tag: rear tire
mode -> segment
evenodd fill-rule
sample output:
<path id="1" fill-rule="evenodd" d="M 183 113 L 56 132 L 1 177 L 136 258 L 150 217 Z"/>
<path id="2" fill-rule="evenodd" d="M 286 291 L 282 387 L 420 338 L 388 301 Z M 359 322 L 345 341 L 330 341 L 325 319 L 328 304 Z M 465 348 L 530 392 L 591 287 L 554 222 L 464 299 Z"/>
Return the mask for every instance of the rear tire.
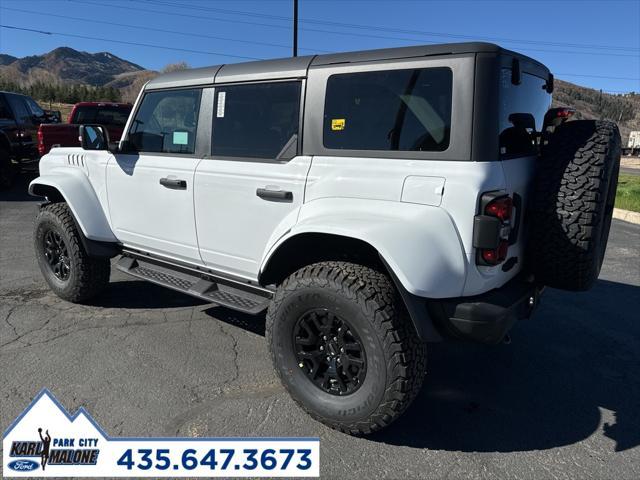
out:
<path id="1" fill-rule="evenodd" d="M 39 266 L 46 281 L 50 287 L 60 298 L 75 303 L 82 303 L 94 297 L 104 289 L 109 282 L 110 270 L 110 260 L 106 258 L 89 257 L 82 244 L 72 213 L 66 203 L 52 203 L 42 207 L 37 216 L 34 239 L 34 245 Z"/>
<path id="2" fill-rule="evenodd" d="M 354 435 L 368 434 L 387 426 L 403 413 L 420 390 L 426 369 L 426 346 L 418 337 L 409 319 L 404 305 L 392 283 L 386 275 L 364 266 L 343 262 L 315 263 L 299 270 L 286 279 L 278 288 L 267 313 L 266 334 L 274 367 L 283 384 L 295 401 L 315 419 L 335 429 Z"/>
<path id="3" fill-rule="evenodd" d="M 605 253 L 613 211 L 618 178 L 621 150 L 621 138 L 617 127 L 613 122 L 584 120 L 569 122 L 559 126 L 551 136 L 537 167 L 532 217 L 532 229 L 529 248 L 532 269 L 538 281 L 550 287 L 574 291 L 588 290 L 598 277 Z"/>

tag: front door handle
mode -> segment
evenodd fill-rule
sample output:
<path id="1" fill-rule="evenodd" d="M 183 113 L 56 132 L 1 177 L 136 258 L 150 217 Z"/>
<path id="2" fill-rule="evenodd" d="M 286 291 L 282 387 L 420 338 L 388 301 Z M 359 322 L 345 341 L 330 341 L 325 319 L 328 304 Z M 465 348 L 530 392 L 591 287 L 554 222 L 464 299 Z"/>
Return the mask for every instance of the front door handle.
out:
<path id="1" fill-rule="evenodd" d="M 293 193 L 290 191 L 279 190 L 275 190 L 264 188 L 259 188 L 255 191 L 257 196 L 266 200 L 287 201 L 293 201 Z"/>
<path id="2" fill-rule="evenodd" d="M 186 180 L 177 179 L 169 178 L 161 178 L 159 182 L 162 185 L 167 188 L 174 189 L 185 189 L 187 188 L 187 184 Z"/>

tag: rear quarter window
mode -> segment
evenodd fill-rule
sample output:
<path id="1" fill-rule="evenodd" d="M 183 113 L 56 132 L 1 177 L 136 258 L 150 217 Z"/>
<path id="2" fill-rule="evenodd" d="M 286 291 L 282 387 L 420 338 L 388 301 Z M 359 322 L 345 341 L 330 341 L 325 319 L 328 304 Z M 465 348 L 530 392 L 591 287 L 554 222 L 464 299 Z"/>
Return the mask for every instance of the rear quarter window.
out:
<path id="1" fill-rule="evenodd" d="M 339 74 L 331 75 L 327 82 L 323 130 L 323 142 L 326 149 L 394 151 L 443 151 L 447 149 L 450 141 L 452 102 L 452 70 L 445 67 L 411 69 Z"/>
<path id="2" fill-rule="evenodd" d="M 512 83 L 512 69 L 501 69 L 500 83 L 499 132 L 500 156 L 506 158 L 536 154 L 536 146 L 534 133 L 541 131 L 545 114 L 551 103 L 551 96 L 545 89 L 546 80 L 534 75 L 526 73 L 521 74 L 521 83 L 517 85 Z"/>

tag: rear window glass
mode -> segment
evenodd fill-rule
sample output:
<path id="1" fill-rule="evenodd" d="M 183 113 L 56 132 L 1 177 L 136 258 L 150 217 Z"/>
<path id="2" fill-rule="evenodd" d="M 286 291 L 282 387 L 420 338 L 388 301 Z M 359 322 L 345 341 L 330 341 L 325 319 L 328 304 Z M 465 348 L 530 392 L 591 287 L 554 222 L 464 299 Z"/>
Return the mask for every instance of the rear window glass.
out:
<path id="1" fill-rule="evenodd" d="M 500 153 L 502 157 L 510 157 L 536 154 L 536 141 L 534 133 L 541 131 L 545 114 L 551 104 L 551 96 L 544 88 L 546 80 L 524 72 L 521 76 L 521 84 L 515 85 L 511 82 L 512 74 L 511 69 L 502 69 L 500 83 L 500 106 L 499 119 L 500 135 L 499 139 L 500 145 Z"/>
<path id="2" fill-rule="evenodd" d="M 328 79 L 325 104 L 323 134 L 324 146 L 329 149 L 396 151 L 445 151 L 449 145 L 451 124 L 452 94 L 452 71 L 448 68 L 426 68 L 341 74 L 333 75 Z"/>
<path id="3" fill-rule="evenodd" d="M 91 124 L 110 125 L 124 127 L 128 118 L 131 108 L 132 107 L 121 107 L 109 106 L 99 107 L 85 106 L 76 108 L 75 118 L 73 120 L 74 123 L 85 124 Z"/>

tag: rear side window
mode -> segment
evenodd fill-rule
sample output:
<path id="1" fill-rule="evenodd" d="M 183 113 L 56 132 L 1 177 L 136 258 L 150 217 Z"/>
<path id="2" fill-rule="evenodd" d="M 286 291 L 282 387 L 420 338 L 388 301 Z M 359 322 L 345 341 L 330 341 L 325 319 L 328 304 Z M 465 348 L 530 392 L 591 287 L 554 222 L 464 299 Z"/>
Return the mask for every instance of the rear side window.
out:
<path id="1" fill-rule="evenodd" d="M 300 81 L 225 86 L 216 87 L 213 122 L 212 155 L 218 156 L 272 159 L 289 159 L 296 155 L 298 138 L 301 86 Z"/>
<path id="2" fill-rule="evenodd" d="M 330 76 L 327 83 L 324 118 L 323 135 L 324 146 L 329 149 L 396 151 L 443 151 L 449 148 L 452 102 L 452 71 L 448 68 L 426 68 L 340 74 Z"/>
<path id="3" fill-rule="evenodd" d="M 41 107 L 31 98 L 29 97 L 25 97 L 24 99 L 26 103 L 28 108 L 32 114 L 38 117 L 43 117 L 45 114 Z"/>
<path id="4" fill-rule="evenodd" d="M 31 123 L 31 115 L 28 109 L 26 104 L 21 96 L 15 95 L 8 95 L 6 97 L 14 112 L 16 120 L 23 123 Z"/>
<path id="5" fill-rule="evenodd" d="M 10 110 L 9 109 L 5 104 L 3 99 L 0 95 L 0 119 L 7 120 L 13 120 L 13 117 Z"/>
<path id="6" fill-rule="evenodd" d="M 142 152 L 175 153 L 192 154 L 195 150 L 195 142 L 201 94 L 201 89 L 190 89 L 188 90 L 171 90 L 146 93 L 132 123 L 128 138 L 133 149 Z"/>
<path id="7" fill-rule="evenodd" d="M 536 139 L 534 134 L 541 131 L 545 114 L 551 104 L 551 95 L 544 89 L 546 80 L 528 73 L 522 73 L 520 84 L 516 85 L 512 83 L 512 69 L 501 69 L 500 88 L 499 122 L 500 133 L 499 140 L 501 157 L 505 158 L 532 155 L 536 153 Z"/>

